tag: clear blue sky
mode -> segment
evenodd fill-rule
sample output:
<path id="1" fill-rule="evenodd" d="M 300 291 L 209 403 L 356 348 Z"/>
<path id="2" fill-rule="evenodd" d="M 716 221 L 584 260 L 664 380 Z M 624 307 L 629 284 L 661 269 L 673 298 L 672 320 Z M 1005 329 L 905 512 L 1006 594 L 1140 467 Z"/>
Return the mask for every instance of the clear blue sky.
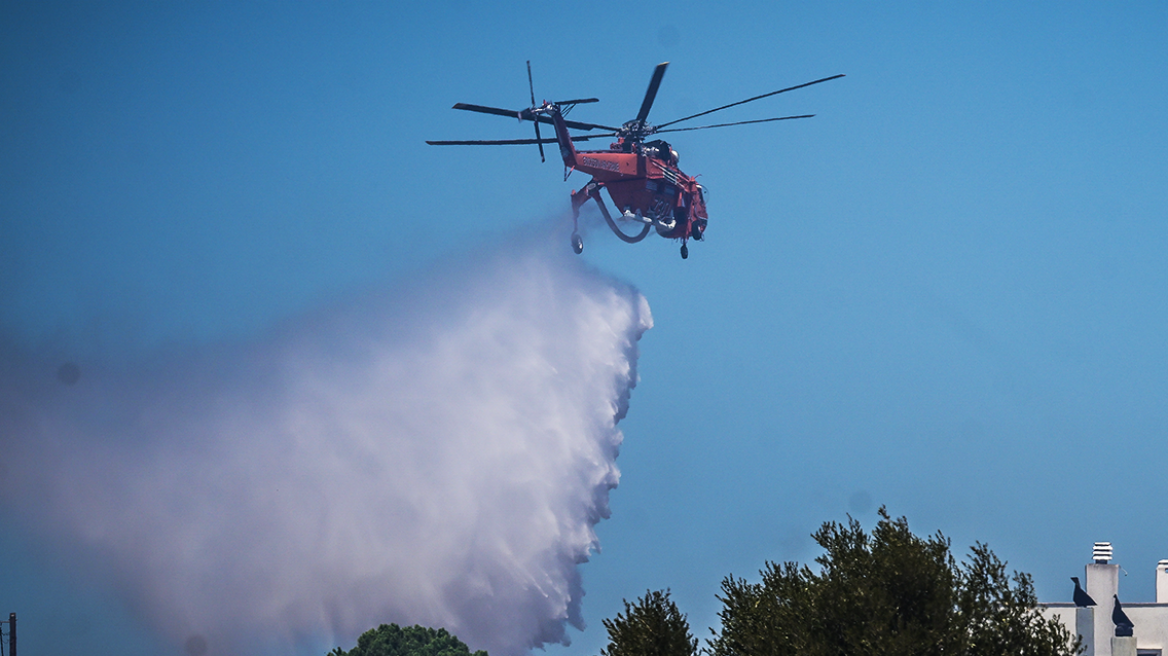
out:
<path id="1" fill-rule="evenodd" d="M 881 503 L 921 533 L 943 530 L 960 552 L 978 539 L 1034 578 L 1041 600 L 1066 600 L 1095 540 L 1114 542 L 1124 601 L 1153 600 L 1153 566 L 1168 555 L 1166 448 L 1168 444 L 1168 220 L 1168 6 L 1163 3 L 681 3 L 659 6 L 611 2 L 496 5 L 477 3 L 1 3 L 0 21 L 0 327 L 9 348 L 19 352 L 137 357 L 166 345 L 246 340 L 337 295 L 412 276 L 438 261 L 565 215 L 569 191 L 587 181 L 577 173 L 565 184 L 556 161 L 541 165 L 534 148 L 434 148 L 424 139 L 527 138 L 530 126 L 449 109 L 455 101 L 518 108 L 527 104 L 526 59 L 532 62 L 537 97 L 600 97 L 574 111 L 579 120 L 616 124 L 634 116 L 654 65 L 671 61 L 650 119 L 658 122 L 840 72 L 848 77 L 721 113 L 725 121 L 814 112 L 814 119 L 673 135 L 683 169 L 710 188 L 708 237 L 682 262 L 675 244 L 654 238 L 630 247 L 594 230 L 583 258 L 641 289 L 657 324 L 644 338 L 611 514 L 597 529 L 603 550 L 583 566 L 585 630 L 551 655 L 594 655 L 606 639 L 600 621 L 649 588 L 670 588 L 702 639 L 716 622 L 718 583 L 729 574 L 752 577 L 766 560 L 809 560 L 818 554 L 808 534 L 849 512 L 870 527 Z M 91 654 L 154 653 L 149 633 L 106 591 L 75 585 L 16 530 L 4 529 L 0 549 L 0 610 L 28 616 L 22 644 L 35 651 L 39 613 L 54 627 L 82 622 Z"/>

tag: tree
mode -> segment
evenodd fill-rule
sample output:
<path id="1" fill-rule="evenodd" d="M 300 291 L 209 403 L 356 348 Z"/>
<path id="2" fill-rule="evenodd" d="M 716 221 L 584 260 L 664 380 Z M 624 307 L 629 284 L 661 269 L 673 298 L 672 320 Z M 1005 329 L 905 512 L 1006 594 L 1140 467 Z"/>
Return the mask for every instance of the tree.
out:
<path id="1" fill-rule="evenodd" d="M 730 576 L 722 582 L 722 631 L 709 642 L 712 656 L 932 655 L 995 656 L 1069 656 L 1080 652 L 1080 644 L 1058 621 L 1041 616 L 1030 576 L 1019 572 L 1007 577 L 1005 566 L 985 544 L 975 544 L 968 559 L 958 566 L 950 552 L 950 541 L 940 533 L 923 539 L 911 533 L 904 516 L 894 521 L 882 506 L 879 522 L 870 536 L 850 517 L 847 525 L 827 522 L 812 536 L 826 552 L 817 559 L 819 573 L 796 563 L 766 564 L 759 584 Z"/>
<path id="2" fill-rule="evenodd" d="M 669 597 L 669 590 L 661 591 L 649 591 L 634 604 L 624 600 L 624 611 L 611 620 L 606 619 L 602 621 L 609 634 L 609 645 L 601 650 L 601 656 L 697 656 L 697 641 L 691 634 L 686 616 L 680 613 L 676 605 Z"/>
<path id="3" fill-rule="evenodd" d="M 472 654 L 466 644 L 444 629 L 434 629 L 416 625 L 411 627 L 403 628 L 395 624 L 383 625 L 367 631 L 359 637 L 357 645 L 351 650 L 346 652 L 337 647 L 327 656 L 488 656 L 487 651 L 479 650 Z"/>

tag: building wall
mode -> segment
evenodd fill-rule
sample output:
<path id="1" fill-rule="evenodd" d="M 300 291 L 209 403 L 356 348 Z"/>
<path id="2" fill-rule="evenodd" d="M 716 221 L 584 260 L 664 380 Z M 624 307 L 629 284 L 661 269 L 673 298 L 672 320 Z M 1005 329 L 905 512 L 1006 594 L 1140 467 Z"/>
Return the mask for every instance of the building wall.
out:
<path id="1" fill-rule="evenodd" d="M 1071 632 L 1072 636 L 1077 636 L 1081 638 L 1082 644 L 1086 649 L 1082 656 L 1095 656 L 1094 650 L 1095 646 L 1094 639 L 1094 607 L 1078 608 L 1072 603 L 1053 603 L 1045 605 L 1042 609 L 1043 613 L 1046 617 L 1056 619 Z"/>
<path id="2" fill-rule="evenodd" d="M 1081 636 L 1086 650 L 1082 656 L 1111 656 L 1115 626 L 1111 619 L 1119 582 L 1119 566 L 1103 563 L 1092 563 L 1085 566 L 1085 590 L 1099 605 L 1087 608 L 1076 608 L 1072 602 L 1059 602 L 1043 604 L 1043 615 L 1056 619 L 1073 633 Z M 1154 653 L 1159 650 L 1160 656 L 1168 656 L 1168 561 L 1163 561 L 1156 567 L 1157 603 L 1126 602 L 1119 596 L 1124 611 L 1133 624 L 1137 653 Z"/>
<path id="3" fill-rule="evenodd" d="M 1137 639 L 1137 649 L 1160 649 L 1163 656 L 1168 656 L 1168 603 L 1123 603 L 1123 609 L 1134 625 L 1134 635 Z"/>

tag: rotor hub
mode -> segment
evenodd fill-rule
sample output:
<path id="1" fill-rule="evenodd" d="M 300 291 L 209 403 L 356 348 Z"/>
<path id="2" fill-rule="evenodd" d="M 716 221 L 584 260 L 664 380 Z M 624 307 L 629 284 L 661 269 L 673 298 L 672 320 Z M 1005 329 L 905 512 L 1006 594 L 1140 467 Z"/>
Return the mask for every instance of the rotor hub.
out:
<path id="1" fill-rule="evenodd" d="M 628 141 L 633 141 L 640 142 L 647 136 L 655 133 L 655 127 L 642 120 L 634 119 L 624 123 L 616 135 Z"/>

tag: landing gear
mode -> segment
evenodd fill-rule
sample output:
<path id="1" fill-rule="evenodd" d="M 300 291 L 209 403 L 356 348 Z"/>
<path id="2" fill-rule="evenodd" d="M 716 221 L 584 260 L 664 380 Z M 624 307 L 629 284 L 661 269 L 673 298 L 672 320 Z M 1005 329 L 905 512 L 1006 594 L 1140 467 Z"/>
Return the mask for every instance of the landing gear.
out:
<path id="1" fill-rule="evenodd" d="M 680 252 L 682 259 L 687 259 L 689 254 L 689 250 L 687 244 L 683 243 L 680 248 Z"/>
<path id="2" fill-rule="evenodd" d="M 581 236 L 577 233 L 573 233 L 571 236 L 571 242 L 573 251 L 577 254 L 581 254 L 583 250 L 583 242 Z"/>

